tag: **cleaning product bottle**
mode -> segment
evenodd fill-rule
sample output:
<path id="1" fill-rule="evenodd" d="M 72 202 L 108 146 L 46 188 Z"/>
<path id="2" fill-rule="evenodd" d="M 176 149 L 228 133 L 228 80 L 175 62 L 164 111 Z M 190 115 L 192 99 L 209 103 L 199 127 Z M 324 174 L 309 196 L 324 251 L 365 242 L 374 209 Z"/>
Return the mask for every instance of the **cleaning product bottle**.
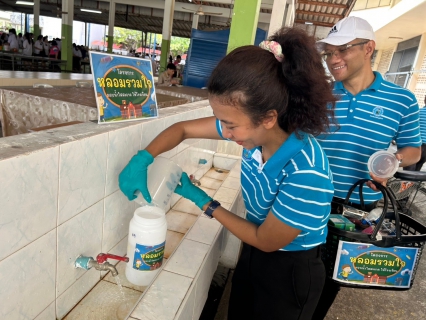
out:
<path id="1" fill-rule="evenodd" d="M 129 282 L 139 286 L 147 286 L 157 274 L 162 266 L 164 253 L 167 228 L 167 224 L 164 209 L 154 206 L 147 205 L 136 209 L 134 216 L 130 222 L 128 239 L 127 256 L 130 260 L 127 264 L 125 274 Z"/>

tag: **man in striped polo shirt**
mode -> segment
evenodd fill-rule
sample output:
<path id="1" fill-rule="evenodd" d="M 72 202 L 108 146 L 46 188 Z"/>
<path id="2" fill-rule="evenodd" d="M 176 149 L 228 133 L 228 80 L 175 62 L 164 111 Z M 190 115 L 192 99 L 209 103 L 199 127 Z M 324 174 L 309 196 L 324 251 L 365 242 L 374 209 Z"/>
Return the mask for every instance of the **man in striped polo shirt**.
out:
<path id="1" fill-rule="evenodd" d="M 411 166 L 404 167 L 404 170 L 416 171 L 420 171 L 426 161 L 426 97 L 425 95 L 424 101 L 425 105 L 420 110 L 419 116 L 420 120 L 420 130 L 422 142 L 421 151 L 421 156 L 419 161 L 415 164 L 409 165 Z"/>
<path id="2" fill-rule="evenodd" d="M 363 19 L 356 17 L 348 17 L 339 21 L 331 30 L 326 38 L 317 42 L 319 48 L 331 74 L 335 80 L 333 92 L 339 99 L 336 104 L 335 113 L 337 122 L 331 132 L 318 137 L 318 141 L 327 155 L 333 175 L 335 191 L 333 201 L 338 204 L 343 202 L 351 186 L 360 179 L 373 179 L 381 183 L 386 183 L 386 179 L 381 179 L 370 173 L 367 166 L 369 157 L 377 151 L 387 149 L 392 141 L 396 141 L 398 149 L 396 156 L 402 167 L 416 163 L 420 157 L 419 109 L 415 96 L 408 90 L 384 80 L 379 72 L 373 72 L 371 65 L 371 60 L 375 47 L 375 39 L 374 32 L 370 24 Z M 331 280 L 327 280 L 313 319 L 324 319 L 340 288 Z M 370 211 L 381 197 L 381 193 L 374 190 L 374 185 L 370 184 L 371 188 L 364 186 L 363 195 L 366 204 L 365 211 Z M 357 190 L 350 196 L 350 205 L 360 208 L 359 194 Z"/>

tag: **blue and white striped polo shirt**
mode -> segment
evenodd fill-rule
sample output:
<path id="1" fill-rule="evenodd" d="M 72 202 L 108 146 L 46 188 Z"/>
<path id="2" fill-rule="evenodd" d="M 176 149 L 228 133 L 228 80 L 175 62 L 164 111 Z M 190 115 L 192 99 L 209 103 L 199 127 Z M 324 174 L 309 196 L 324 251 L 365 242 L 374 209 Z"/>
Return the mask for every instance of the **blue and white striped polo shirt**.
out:
<path id="1" fill-rule="evenodd" d="M 420 125 L 420 130 L 422 142 L 422 144 L 426 144 L 426 106 L 424 106 L 424 107 L 420 109 L 419 115 Z"/>
<path id="2" fill-rule="evenodd" d="M 299 140 L 293 132 L 289 137 L 265 164 L 262 163 L 261 148 L 257 147 L 251 150 L 243 149 L 241 173 L 241 180 L 243 196 L 247 213 L 247 219 L 257 225 L 261 225 L 270 211 L 280 220 L 291 227 L 301 230 L 300 234 L 292 242 L 280 250 L 291 251 L 308 250 L 325 242 L 327 231 L 327 226 L 330 210 L 330 203 L 333 196 L 333 188 L 332 177 L 327 158 L 316 139 L 305 133 Z M 223 138 L 221 123 L 217 121 L 218 132 Z"/>
<path id="3" fill-rule="evenodd" d="M 409 146 L 416 147 L 421 145 L 419 126 L 419 108 L 415 97 L 410 91 L 384 80 L 379 72 L 374 72 L 375 80 L 370 87 L 354 96 L 344 88 L 342 82 L 335 82 L 333 93 L 340 99 L 336 104 L 335 114 L 338 125 L 331 128 L 330 134 L 322 135 L 317 138 L 328 157 L 333 175 L 335 192 L 335 196 L 339 198 L 345 198 L 351 186 L 360 179 L 370 179 L 368 167 L 368 159 L 375 152 L 381 150 L 387 150 L 392 140 L 396 141 L 398 149 Z M 363 194 L 365 202 L 369 203 L 381 199 L 381 193 L 375 192 L 368 187 L 364 187 Z M 350 201 L 360 204 L 358 189 L 351 194 Z"/>

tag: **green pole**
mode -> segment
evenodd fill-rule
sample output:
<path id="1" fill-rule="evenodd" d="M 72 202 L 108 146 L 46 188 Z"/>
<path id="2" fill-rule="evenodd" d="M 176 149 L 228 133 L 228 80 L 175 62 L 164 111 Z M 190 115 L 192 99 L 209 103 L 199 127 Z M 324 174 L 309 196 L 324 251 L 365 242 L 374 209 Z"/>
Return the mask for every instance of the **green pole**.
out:
<path id="1" fill-rule="evenodd" d="M 73 57 L 72 46 L 72 25 L 64 24 L 62 24 L 62 31 L 61 52 L 61 60 L 63 60 L 67 61 L 66 63 L 65 70 L 70 71 L 72 70 Z"/>
<path id="2" fill-rule="evenodd" d="M 112 53 L 113 51 L 113 38 L 115 37 L 108 35 L 107 37 L 107 41 L 108 45 L 107 50 L 108 53 Z"/>
<path id="3" fill-rule="evenodd" d="M 170 48 L 170 44 L 171 40 L 165 40 L 164 38 L 162 39 L 161 50 L 160 63 L 160 67 L 162 71 L 166 70 L 167 65 L 168 63 L 168 59 Z"/>
<path id="4" fill-rule="evenodd" d="M 254 41 L 256 33 L 261 2 L 261 0 L 235 0 L 229 38 L 227 52 L 228 53 L 234 49 L 241 46 L 254 44 Z"/>

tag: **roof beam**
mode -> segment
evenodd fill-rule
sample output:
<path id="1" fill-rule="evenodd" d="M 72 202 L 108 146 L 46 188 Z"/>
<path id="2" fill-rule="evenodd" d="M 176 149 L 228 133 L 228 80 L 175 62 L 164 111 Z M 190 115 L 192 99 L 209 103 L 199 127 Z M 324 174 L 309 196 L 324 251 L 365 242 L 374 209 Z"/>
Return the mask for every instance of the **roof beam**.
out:
<path id="1" fill-rule="evenodd" d="M 330 27 L 331 28 L 334 24 L 335 23 L 330 23 L 314 21 L 307 20 L 301 19 L 297 19 L 296 18 L 295 23 L 304 24 L 307 22 L 311 25 L 322 26 L 326 27 Z"/>
<path id="2" fill-rule="evenodd" d="M 347 9 L 348 8 L 347 5 L 343 4 L 339 4 L 326 2 L 321 2 L 305 0 L 298 0 L 297 4 L 304 4 L 320 6 L 330 7 Z"/>
<path id="3" fill-rule="evenodd" d="M 149 8 L 160 9 L 164 10 L 165 5 L 165 1 L 153 0 L 146 0 L 142 1 L 138 0 L 114 0 L 114 2 L 121 4 L 133 5 L 136 6 Z M 192 12 L 183 9 L 183 7 L 196 11 L 198 9 L 199 5 L 189 3 L 175 2 L 175 6 L 174 10 L 179 12 L 190 13 Z M 218 7 L 203 5 L 204 10 L 208 12 L 222 13 L 222 17 L 228 17 L 230 13 L 230 9 Z M 259 18 L 258 23 L 269 23 L 270 21 L 271 14 L 259 12 Z M 273 2 L 273 0 L 265 0 L 264 2 Z M 226 3 L 230 4 L 232 0 L 227 0 Z M 111 0 L 107 0 L 103 2 L 108 2 Z M 213 2 L 218 2 L 217 0 Z"/>
<path id="4" fill-rule="evenodd" d="M 343 15 L 327 13 L 317 12 L 312 11 L 308 11 L 296 10 L 296 14 L 305 14 L 309 15 L 318 16 L 334 18 L 339 18 L 339 19 L 343 18 Z"/>

